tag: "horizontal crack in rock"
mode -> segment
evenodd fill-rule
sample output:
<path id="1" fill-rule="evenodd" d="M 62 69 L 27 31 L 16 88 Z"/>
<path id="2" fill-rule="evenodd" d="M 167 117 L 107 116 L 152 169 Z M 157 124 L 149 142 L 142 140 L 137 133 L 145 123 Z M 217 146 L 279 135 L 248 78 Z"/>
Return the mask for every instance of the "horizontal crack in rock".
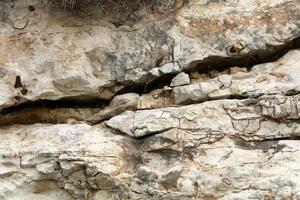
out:
<path id="1" fill-rule="evenodd" d="M 68 122 L 68 117 L 77 121 L 84 121 L 91 115 L 80 115 L 76 109 L 89 108 L 101 109 L 109 105 L 109 100 L 84 97 L 75 97 L 73 98 L 64 98 L 57 100 L 42 100 L 32 101 L 9 107 L 0 110 L 0 126 L 18 124 L 50 123 L 64 123 Z M 196 71 L 203 73 L 207 73 L 212 70 L 224 70 L 234 66 L 245 67 L 249 69 L 258 64 L 275 61 L 284 55 L 290 50 L 300 48 L 300 37 L 298 37 L 282 45 L 276 46 L 271 46 L 266 49 L 260 49 L 254 50 L 246 54 L 230 57 L 210 56 L 202 60 L 193 61 L 188 67 L 182 71 L 189 73 Z M 164 75 L 145 84 L 133 84 L 124 88 L 114 95 L 115 96 L 132 92 L 143 94 L 149 92 L 167 85 L 169 86 L 171 81 L 178 73 Z M 260 96 L 252 96 L 242 94 L 240 95 L 231 95 L 225 99 L 242 99 L 257 98 Z M 286 95 L 288 96 L 298 94 L 298 92 L 296 91 L 289 90 Z M 55 115 L 58 111 L 61 115 Z M 71 110 L 63 110 L 69 108 Z"/>
<path id="2" fill-rule="evenodd" d="M 269 62 L 273 62 L 284 56 L 287 52 L 291 50 L 300 48 L 300 36 L 289 41 L 284 44 L 276 46 L 269 46 L 265 49 L 259 49 L 253 50 L 248 53 L 230 57 L 214 56 L 210 56 L 201 60 L 196 60 L 190 63 L 189 67 L 183 71 L 189 73 L 196 70 L 199 72 L 204 73 L 208 72 L 212 70 L 219 70 L 221 71 L 233 66 L 246 67 L 249 69 L 256 65 Z"/>

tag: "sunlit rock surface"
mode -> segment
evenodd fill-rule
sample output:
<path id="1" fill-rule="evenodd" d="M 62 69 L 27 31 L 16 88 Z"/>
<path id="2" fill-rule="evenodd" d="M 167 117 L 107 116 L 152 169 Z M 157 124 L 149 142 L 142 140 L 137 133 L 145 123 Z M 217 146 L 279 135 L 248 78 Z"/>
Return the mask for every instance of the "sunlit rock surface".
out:
<path id="1" fill-rule="evenodd" d="M 13 4 L 7 4 L 0 27 L 0 200 L 71 200 L 75 199 L 86 200 L 165 199 L 174 200 L 291 199 L 300 199 L 300 124 L 300 49 L 300 2 L 296 0 L 242 0 L 238 1 L 180 0 L 145 1 L 143 6 L 129 7 L 131 1 L 124 1 L 121 8 L 107 9 L 109 4 L 96 6 L 93 2 L 87 3 L 63 4 L 53 1 L 18 0 Z"/>

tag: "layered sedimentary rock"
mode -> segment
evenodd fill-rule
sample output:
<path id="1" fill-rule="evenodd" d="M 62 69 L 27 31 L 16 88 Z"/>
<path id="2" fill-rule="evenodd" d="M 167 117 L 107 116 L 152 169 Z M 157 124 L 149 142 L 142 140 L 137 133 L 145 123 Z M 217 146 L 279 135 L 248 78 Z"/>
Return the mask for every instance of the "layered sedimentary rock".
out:
<path id="1" fill-rule="evenodd" d="M 90 200 L 129 199 L 223 199 L 300 199 L 300 168 L 298 163 L 300 147 L 300 84 L 299 80 L 300 64 L 300 4 L 299 0 L 256 1 L 252 0 L 228 1 L 179 0 L 145 1 L 144 6 L 128 9 L 128 13 L 119 11 L 127 7 L 129 2 L 113 4 L 123 8 L 113 8 L 108 12 L 107 5 L 94 6 L 96 2 L 72 4 L 73 8 L 62 8 L 60 3 L 53 1 L 46 2 L 17 0 L 6 12 L 0 27 L 0 199 L 85 199 Z"/>

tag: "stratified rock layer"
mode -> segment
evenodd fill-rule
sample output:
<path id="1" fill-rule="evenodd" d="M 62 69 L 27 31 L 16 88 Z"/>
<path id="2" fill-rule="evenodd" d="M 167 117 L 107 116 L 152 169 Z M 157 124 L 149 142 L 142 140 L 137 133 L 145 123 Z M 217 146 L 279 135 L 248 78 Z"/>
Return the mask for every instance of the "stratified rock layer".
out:
<path id="1" fill-rule="evenodd" d="M 300 128 L 299 124 L 300 112 L 300 49 L 300 4 L 298 0 L 256 1 L 252 0 L 224 1 L 192 0 L 188 2 L 177 0 L 154 2 L 135 11 L 130 9 L 130 14 L 106 12 L 105 7 L 97 7 L 91 2 L 82 7 L 75 3 L 74 10 L 62 9 L 54 2 L 47 4 L 32 0 L 24 1 L 18 0 L 0 26 L 0 199 L 6 200 L 66 200 L 77 199 L 84 200 L 165 199 L 176 200 L 193 199 L 197 200 L 268 199 L 300 199 Z M 234 49 L 238 43 L 243 49 Z"/>
<path id="2" fill-rule="evenodd" d="M 33 12 L 29 12 L 23 1 L 17 1 L 15 9 L 11 10 L 7 19 L 8 23 L 1 27 L 0 37 L 1 49 L 0 59 L 1 71 L 1 90 L 0 107 L 6 107 L 28 101 L 35 101 L 41 99 L 55 100 L 68 97 L 79 98 L 98 98 L 111 99 L 113 95 L 125 86 L 134 83 L 144 83 L 155 78 L 153 71 L 158 70 L 157 76 L 177 72 L 181 69 L 188 67 L 191 62 L 203 59 L 211 55 L 226 56 L 226 47 L 239 41 L 245 44 L 245 53 L 255 49 L 265 49 L 267 45 L 278 45 L 300 36 L 300 10 L 298 1 L 277 0 L 270 3 L 266 1 L 261 2 L 253 1 L 226 2 L 193 1 L 186 5 L 169 16 L 159 17 L 148 14 L 147 20 L 143 20 L 130 27 L 126 25 L 117 28 L 94 15 L 92 9 L 90 17 L 84 12 L 79 15 L 65 10 L 49 8 L 38 4 L 34 1 L 27 2 L 36 8 Z M 18 75 L 27 91 L 21 93 L 18 88 L 13 88 Z M 15 23 L 26 24 L 26 20 L 30 21 L 27 26 L 20 31 Z M 173 24 L 170 20 L 178 22 Z M 156 21 L 161 17 L 161 21 Z"/>

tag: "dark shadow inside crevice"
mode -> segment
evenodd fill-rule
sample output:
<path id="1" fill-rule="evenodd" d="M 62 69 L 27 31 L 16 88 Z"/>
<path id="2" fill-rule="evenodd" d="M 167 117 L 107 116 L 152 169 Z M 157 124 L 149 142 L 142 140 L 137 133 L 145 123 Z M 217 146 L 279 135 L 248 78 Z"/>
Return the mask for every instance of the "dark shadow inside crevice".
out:
<path id="1" fill-rule="evenodd" d="M 196 60 L 190 63 L 189 67 L 183 70 L 187 73 L 190 73 L 194 71 L 198 71 L 200 73 L 206 73 L 212 70 L 216 70 L 223 71 L 233 66 L 244 67 L 248 68 L 249 71 L 253 66 L 264 63 L 273 62 L 284 56 L 287 52 L 291 50 L 300 48 L 300 37 L 298 37 L 292 40 L 291 40 L 284 44 L 276 46 L 269 46 L 265 49 L 260 49 L 254 50 L 248 53 L 230 57 L 214 56 L 210 56 L 202 60 Z"/>
<path id="2" fill-rule="evenodd" d="M 200 73 L 208 73 L 214 70 L 220 71 L 221 72 L 235 66 L 241 67 L 245 67 L 249 70 L 254 66 L 260 64 L 276 61 L 287 53 L 291 50 L 300 48 L 300 36 L 284 44 L 277 46 L 270 46 L 266 49 L 258 49 L 242 55 L 229 57 L 215 56 L 210 56 L 202 60 L 198 60 L 191 62 L 189 66 L 182 71 L 188 74 L 197 71 Z M 164 86 L 169 86 L 172 80 L 177 74 L 167 74 L 152 80 L 147 83 L 143 84 L 132 84 L 125 87 L 117 93 L 120 94 L 127 92 L 125 91 L 135 92 L 139 94 L 147 93 L 153 90 L 161 88 Z M 244 96 L 238 98 L 245 98 Z M 231 98 L 237 98 L 236 96 Z"/>
<path id="3" fill-rule="evenodd" d="M 171 80 L 178 74 L 167 74 L 162 76 L 145 83 L 137 83 L 139 84 L 132 83 L 125 86 L 127 87 L 125 87 L 116 93 L 116 95 L 119 95 L 132 92 L 136 93 L 140 95 L 151 92 L 153 90 L 162 88 L 165 86 L 169 86 L 171 82 Z"/>
<path id="4" fill-rule="evenodd" d="M 279 144 L 280 141 L 291 140 L 300 140 L 300 137 L 298 136 L 287 136 L 285 137 L 277 138 L 273 138 L 257 140 L 246 141 L 241 138 L 233 138 L 234 141 L 236 145 L 242 149 L 247 150 L 261 150 L 265 152 L 269 151 L 271 149 L 279 151 L 286 147 L 287 146 L 283 144 Z"/>
<path id="5" fill-rule="evenodd" d="M 290 50 L 300 48 L 300 36 L 282 45 L 270 47 L 267 49 L 253 51 L 247 54 L 231 57 L 211 56 L 201 60 L 192 62 L 189 68 L 182 70 L 189 74 L 194 71 L 198 71 L 202 73 L 207 73 L 213 70 L 217 70 L 222 71 L 234 66 L 246 67 L 250 70 L 254 66 L 258 64 L 276 61 L 284 55 Z M 4 115 L 10 113 L 22 112 L 22 110 L 30 108 L 47 108 L 51 109 L 60 108 L 103 108 L 109 104 L 109 100 L 102 99 L 85 96 L 78 96 L 80 97 L 64 98 L 57 100 L 45 100 L 31 101 L 23 103 L 0 110 L 0 114 Z M 170 85 L 171 81 L 177 74 L 168 74 L 145 83 L 136 84 L 136 83 L 129 84 L 121 90 L 116 93 L 114 96 L 132 92 L 140 94 L 140 95 Z M 239 96 L 230 96 L 229 99 L 240 99 L 255 98 L 246 94 L 242 94 Z M 22 87 L 21 77 L 16 79 L 15 87 Z M 290 95 L 291 95 L 298 91 L 290 91 Z"/>
<path id="6" fill-rule="evenodd" d="M 109 100 L 89 97 L 87 98 L 78 97 L 74 97 L 72 98 L 64 98 L 57 100 L 46 100 L 30 101 L 17 105 L 1 109 L 0 114 L 6 114 L 23 110 L 26 108 L 47 108 L 51 109 L 62 108 L 102 108 L 108 105 L 109 104 Z"/>

